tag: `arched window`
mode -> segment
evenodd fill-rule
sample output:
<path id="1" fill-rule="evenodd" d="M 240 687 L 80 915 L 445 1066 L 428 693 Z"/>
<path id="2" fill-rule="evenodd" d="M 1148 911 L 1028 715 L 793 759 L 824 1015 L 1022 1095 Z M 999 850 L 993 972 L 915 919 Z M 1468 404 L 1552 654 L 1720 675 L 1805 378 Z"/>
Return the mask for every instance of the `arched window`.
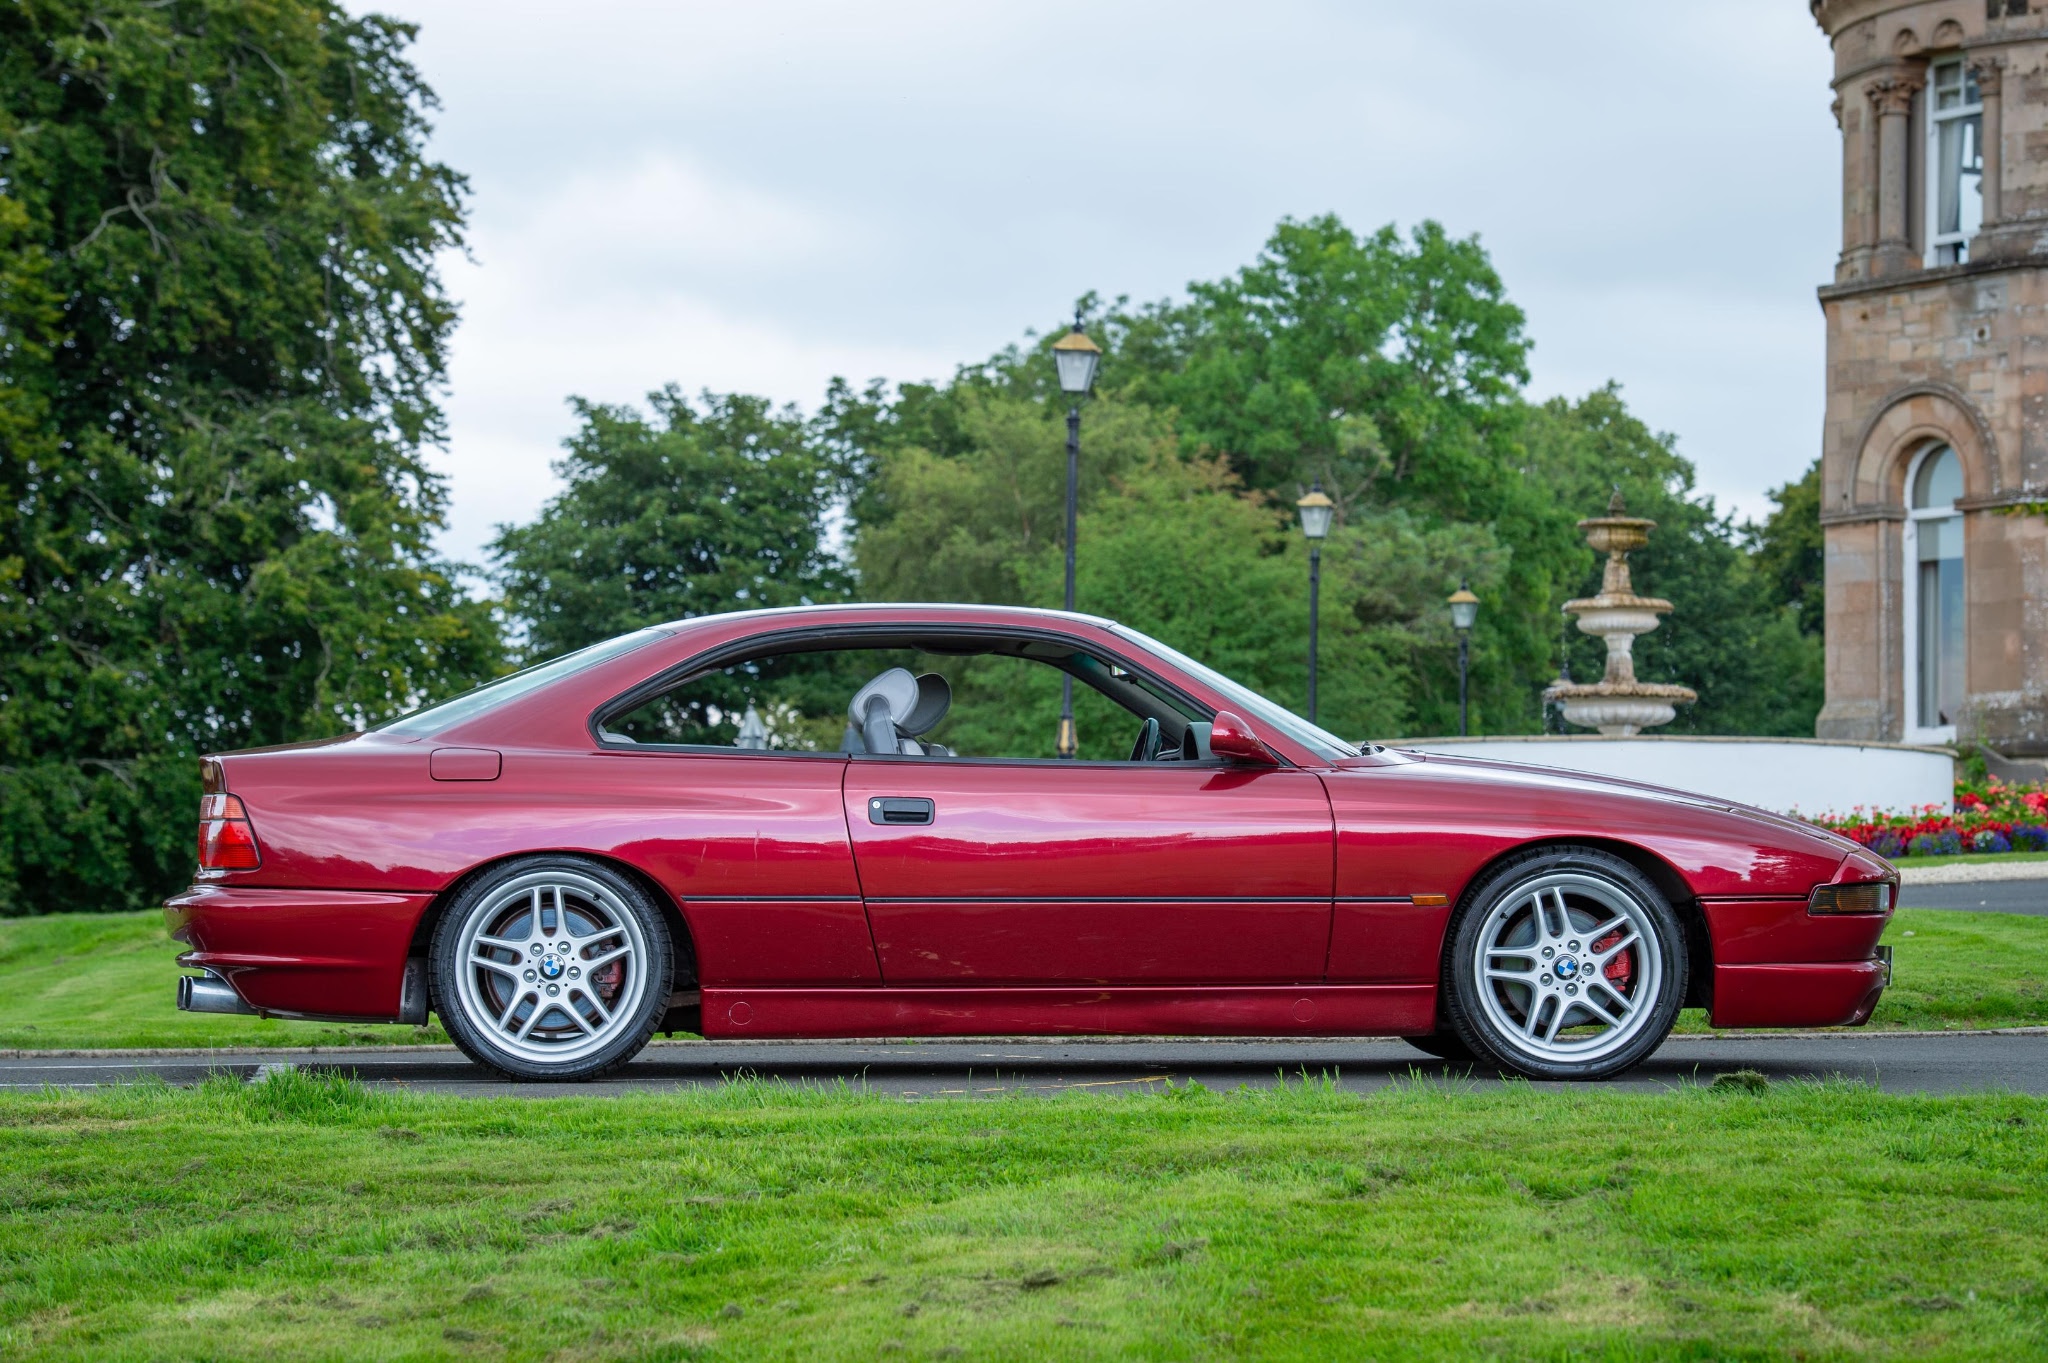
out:
<path id="1" fill-rule="evenodd" d="M 1954 739 L 1956 718 L 1965 695 L 1965 607 L 1962 517 L 1954 507 L 1964 488 L 1959 459 L 1952 447 L 1940 443 L 1922 451 L 1909 471 L 1905 593 L 1908 740 L 1943 741 Z"/>

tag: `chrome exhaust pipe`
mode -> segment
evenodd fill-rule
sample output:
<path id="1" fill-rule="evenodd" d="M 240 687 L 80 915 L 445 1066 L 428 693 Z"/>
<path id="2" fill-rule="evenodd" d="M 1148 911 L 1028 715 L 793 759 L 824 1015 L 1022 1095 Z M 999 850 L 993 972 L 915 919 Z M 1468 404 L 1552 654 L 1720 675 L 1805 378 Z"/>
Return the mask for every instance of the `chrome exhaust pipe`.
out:
<path id="1" fill-rule="evenodd" d="M 243 1000 L 230 984 L 217 977 L 209 974 L 200 976 L 182 976 L 177 981 L 176 1002 L 178 1010 L 202 1013 L 254 1015 L 258 1012 Z"/>

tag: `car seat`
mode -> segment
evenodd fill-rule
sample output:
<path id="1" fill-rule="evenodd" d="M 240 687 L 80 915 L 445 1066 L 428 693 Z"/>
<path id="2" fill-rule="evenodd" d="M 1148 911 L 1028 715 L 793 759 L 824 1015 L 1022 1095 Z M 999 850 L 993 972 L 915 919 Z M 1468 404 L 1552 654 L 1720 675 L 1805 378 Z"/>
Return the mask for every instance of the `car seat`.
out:
<path id="1" fill-rule="evenodd" d="M 849 719 L 841 747 L 847 752 L 947 756 L 955 755 L 943 745 L 920 742 L 921 737 L 936 728 L 950 710 L 951 694 L 949 683 L 939 674 L 914 675 L 900 667 L 886 670 L 860 688 L 849 706 Z"/>

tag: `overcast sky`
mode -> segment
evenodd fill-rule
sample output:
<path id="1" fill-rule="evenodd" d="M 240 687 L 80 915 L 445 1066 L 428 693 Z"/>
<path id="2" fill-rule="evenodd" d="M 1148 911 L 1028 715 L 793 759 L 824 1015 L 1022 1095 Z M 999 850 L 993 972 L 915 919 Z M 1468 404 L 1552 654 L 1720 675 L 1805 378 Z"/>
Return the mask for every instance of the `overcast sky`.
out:
<path id="1" fill-rule="evenodd" d="M 394 0 L 378 7 L 422 26 L 415 58 L 443 100 L 432 152 L 473 179 L 470 258 L 446 261 L 446 281 L 462 305 L 449 390 L 452 554 L 475 561 L 497 523 L 528 518 L 550 494 L 571 394 L 625 403 L 662 384 L 752 392 L 813 408 L 830 376 L 935 379 L 1061 317 L 1084 290 L 1150 301 L 1246 264 L 1279 218 L 1335 211 L 1357 230 L 1430 218 L 1482 240 L 1528 319 L 1535 395 L 1579 394 L 1610 379 L 1699 466 L 1702 489 L 1749 515 L 1819 452 L 1823 320 L 1814 299 L 1838 247 L 1838 137 L 1828 110 L 1829 49 L 1801 0 L 1262 3 L 669 3 Z"/>

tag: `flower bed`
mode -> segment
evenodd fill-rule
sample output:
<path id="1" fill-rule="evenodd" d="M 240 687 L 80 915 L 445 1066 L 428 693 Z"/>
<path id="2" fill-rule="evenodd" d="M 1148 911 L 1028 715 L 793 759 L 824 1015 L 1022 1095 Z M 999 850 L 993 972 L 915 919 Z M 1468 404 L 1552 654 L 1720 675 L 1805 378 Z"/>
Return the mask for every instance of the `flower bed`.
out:
<path id="1" fill-rule="evenodd" d="M 1983 782 L 1958 782 L 1952 816 L 1931 805 L 1909 814 L 1871 812 L 1858 805 L 1846 815 L 1814 815 L 1810 821 L 1855 840 L 1887 859 L 1972 852 L 2048 851 L 2048 786 L 2009 785 L 1993 777 Z"/>

